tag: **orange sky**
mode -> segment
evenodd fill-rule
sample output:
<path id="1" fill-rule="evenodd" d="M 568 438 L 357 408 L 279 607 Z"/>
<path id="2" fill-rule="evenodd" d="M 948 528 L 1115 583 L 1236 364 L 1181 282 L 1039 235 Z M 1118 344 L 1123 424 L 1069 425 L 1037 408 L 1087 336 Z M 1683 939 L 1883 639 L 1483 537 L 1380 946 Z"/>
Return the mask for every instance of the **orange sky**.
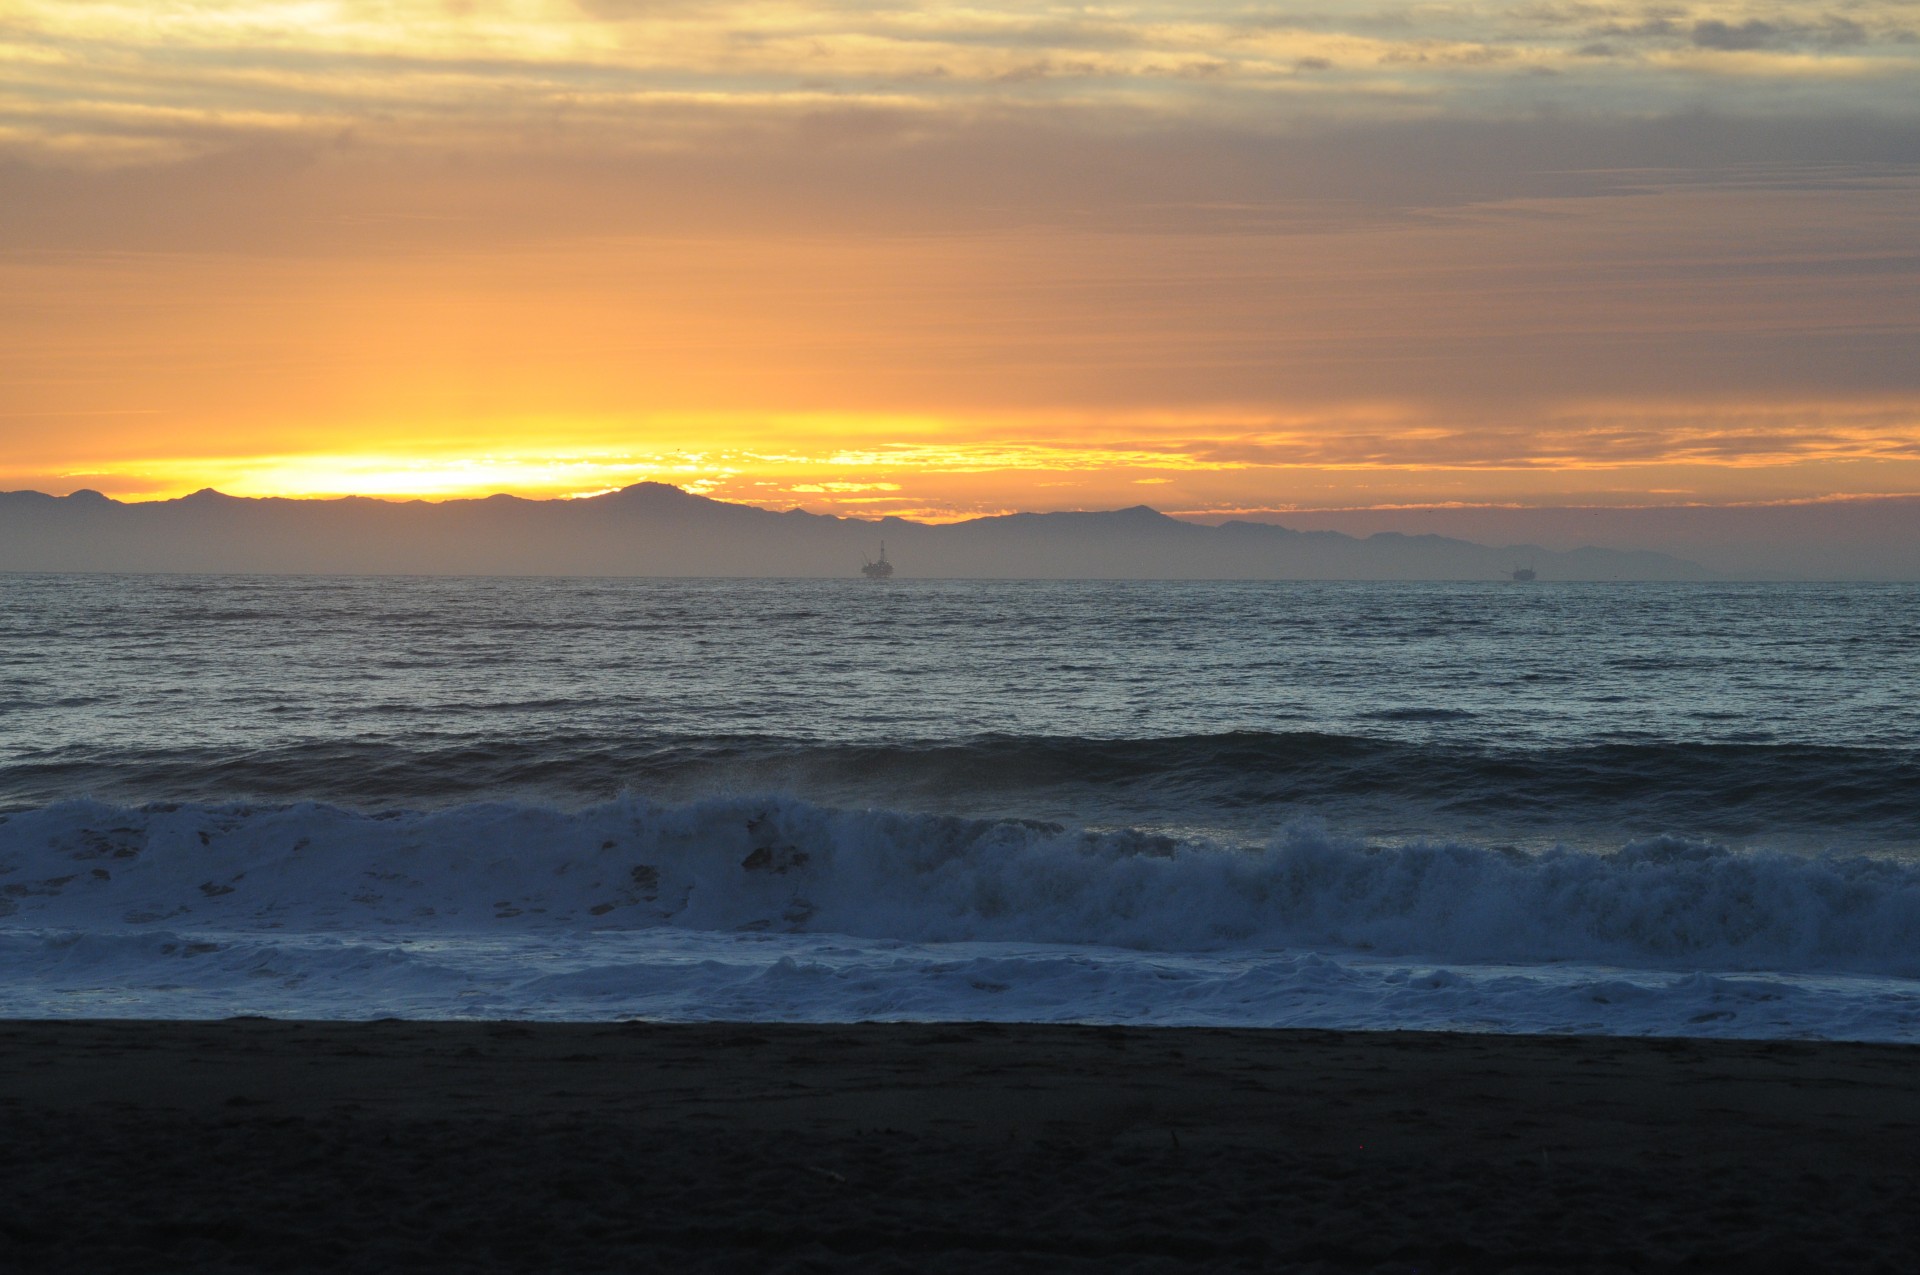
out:
<path id="1" fill-rule="evenodd" d="M 162 497 L 209 485 L 240 494 L 581 494 L 652 477 L 759 504 L 926 516 L 1141 503 L 1195 513 L 1440 502 L 1661 504 L 1920 491 L 1920 51 L 1908 6 L 1650 5 L 1326 6 L 1315 16 L 1264 4 L 1019 5 L 207 0 L 191 4 L 0 2 L 0 486 Z"/>

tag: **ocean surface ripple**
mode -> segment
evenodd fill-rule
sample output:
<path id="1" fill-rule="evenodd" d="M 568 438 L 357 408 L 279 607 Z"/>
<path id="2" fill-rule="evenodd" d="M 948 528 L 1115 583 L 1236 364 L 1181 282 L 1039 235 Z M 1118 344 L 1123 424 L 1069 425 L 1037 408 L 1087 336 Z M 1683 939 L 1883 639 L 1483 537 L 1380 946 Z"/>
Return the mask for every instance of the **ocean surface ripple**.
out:
<path id="1" fill-rule="evenodd" d="M 0 624 L 0 1013 L 629 1016 L 778 1018 L 957 1017 L 1920 1038 L 1920 610 L 1908 586 L 1378 585 L 10 577 Z"/>

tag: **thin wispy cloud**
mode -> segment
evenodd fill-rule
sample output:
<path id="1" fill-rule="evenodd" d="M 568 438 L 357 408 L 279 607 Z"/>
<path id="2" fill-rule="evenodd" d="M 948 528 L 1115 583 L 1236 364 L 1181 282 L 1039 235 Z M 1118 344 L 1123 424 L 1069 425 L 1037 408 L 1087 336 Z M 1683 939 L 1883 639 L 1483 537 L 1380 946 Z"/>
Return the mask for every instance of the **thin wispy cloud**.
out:
<path id="1" fill-rule="evenodd" d="M 1016 5 L 727 3 L 622 5 L 545 0 L 523 3 L 73 3 L 69 0 L 15 0 L 0 34 L 9 87 L 0 96 L 0 134 L 15 144 L 107 162 L 195 153 L 244 138 L 324 137 L 344 131 L 390 144 L 517 141 L 617 149 L 701 144 L 714 128 L 768 126 L 831 106 L 948 124 L 990 113 L 1095 112 L 1118 126 L 1204 121 L 1265 130 L 1336 118 L 1414 118 L 1439 114 L 1509 115 L 1542 109 L 1648 114 L 1713 105 L 1775 114 L 1810 110 L 1901 111 L 1897 86 L 1920 66 L 1920 21 L 1905 4 L 1804 5 L 1338 5 L 1307 13 L 1289 6 L 1229 4 Z"/>

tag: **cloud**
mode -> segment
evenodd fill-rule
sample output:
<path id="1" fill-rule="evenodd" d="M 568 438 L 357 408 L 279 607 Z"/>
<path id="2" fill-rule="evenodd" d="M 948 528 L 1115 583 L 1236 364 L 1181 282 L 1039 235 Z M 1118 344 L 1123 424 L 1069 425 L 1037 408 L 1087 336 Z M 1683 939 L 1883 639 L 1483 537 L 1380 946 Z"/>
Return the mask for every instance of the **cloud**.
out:
<path id="1" fill-rule="evenodd" d="M 1722 51 L 1743 51 L 1782 47 L 1805 46 L 1840 48 L 1868 44 L 1871 38 L 1865 28 L 1850 18 L 1828 15 L 1816 23 L 1782 23 L 1751 18 L 1736 24 L 1714 19 L 1695 22 L 1688 33 L 1688 39 L 1697 47 Z"/>
<path id="2" fill-rule="evenodd" d="M 1749 50 L 1770 47 L 1782 36 L 1781 29 L 1774 24 L 1755 19 L 1751 19 L 1736 26 L 1717 20 L 1707 20 L 1695 24 L 1689 34 L 1692 43 L 1698 47 L 1726 51 Z"/>
<path id="3" fill-rule="evenodd" d="M 1859 10 L 1873 20 L 1871 27 L 1849 16 L 1831 13 L 1798 14 L 1770 6 L 1765 15 L 1735 19 L 1716 17 L 1693 19 L 1667 11 L 1622 22 L 1617 13 L 1596 8 L 1581 16 L 1606 18 L 1588 28 L 1590 35 L 1724 52 L 1858 49 L 1870 45 L 1902 45 L 1912 42 L 1913 32 L 1898 19 L 1898 8 L 1889 5 L 1875 12 L 1868 6 Z"/>
<path id="4" fill-rule="evenodd" d="M 1141 128 L 1123 117 L 1023 111 L 968 120 L 934 120 L 880 108 L 838 107 L 740 125 L 709 118 L 709 146 L 648 152 L 573 152 L 502 140 L 485 150 L 451 146 L 425 154 L 327 137 L 253 141 L 162 164 L 79 168 L 0 153 L 0 237 L 17 250 L 249 251 L 299 254 L 522 245 L 592 236 L 731 233 L 954 234 L 1051 227 L 1065 231 L 1217 236 L 1345 233 L 1360 224 L 1433 224 L 1433 218 L 1567 216 L 1566 200 L 1652 198 L 1700 188 L 1832 194 L 1832 204 L 1804 214 L 1849 235 L 1846 191 L 1869 201 L 1920 165 L 1920 124 L 1860 117 L 1743 119 L 1697 113 L 1637 120 L 1539 119 L 1331 123 L 1278 136 L 1205 123 Z"/>
<path id="5" fill-rule="evenodd" d="M 364 144 L 444 149 L 539 143 L 551 149 L 613 153 L 708 146 L 717 129 L 767 127 L 835 105 L 846 112 L 879 109 L 953 126 L 1022 109 L 1163 128 L 1190 125 L 1268 132 L 1372 120 L 1525 118 L 1543 111 L 1632 118 L 1706 104 L 1723 113 L 1779 114 L 1787 87 L 1796 112 L 1914 115 L 1920 108 L 1887 90 L 1920 67 L 1903 7 L 1889 0 L 1863 0 L 1845 11 L 1735 4 L 1702 14 L 1659 6 L 1389 7 L 1353 14 L 1279 12 L 1215 0 L 1180 6 L 1136 0 L 1063 16 L 1000 0 L 962 7 L 912 0 L 889 3 L 631 3 L 559 0 L 467 7 L 417 0 L 293 9 L 261 0 L 206 0 L 148 21 L 143 6 L 16 0 L 0 33 L 7 87 L 0 90 L 0 142 L 58 159 L 106 164 L 170 158 L 251 141 L 353 134 Z M 1708 62 L 1593 55 L 1632 45 L 1719 55 Z M 1803 48 L 1846 57 L 1789 58 Z"/>

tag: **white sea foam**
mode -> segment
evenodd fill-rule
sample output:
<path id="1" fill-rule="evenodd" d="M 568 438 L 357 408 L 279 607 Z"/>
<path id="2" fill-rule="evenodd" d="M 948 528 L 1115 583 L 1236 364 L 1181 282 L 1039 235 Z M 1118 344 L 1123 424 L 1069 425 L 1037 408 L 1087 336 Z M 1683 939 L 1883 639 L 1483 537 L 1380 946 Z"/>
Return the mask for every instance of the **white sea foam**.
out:
<path id="1" fill-rule="evenodd" d="M 1895 860 L 1755 854 L 1668 840 L 1631 845 L 1613 854 L 1511 852 L 1454 844 L 1372 847 L 1300 824 L 1258 848 L 882 811 L 835 810 L 775 797 L 665 807 L 630 799 L 573 812 L 503 804 L 380 817 L 324 806 L 177 805 L 133 809 L 71 801 L 0 821 L 0 1014 L 642 1017 L 678 1019 L 976 1019 L 1920 1039 L 1920 867 Z"/>
<path id="2" fill-rule="evenodd" d="M 770 1021 L 961 1020 L 1823 1038 L 1920 1042 L 1920 988 L 1907 980 L 1861 975 L 1680 973 L 1564 963 L 1533 966 L 1437 965 L 1362 954 L 1270 951 L 1170 954 L 1085 946 L 978 943 L 922 944 L 809 935 L 658 930 L 574 935 L 548 931 L 421 938 L 156 929 L 115 935 L 0 930 L 0 1016 L 25 1017 L 77 1015 L 187 1018 L 250 1014 L 311 1018 L 444 1017 Z"/>
<path id="3" fill-rule="evenodd" d="M 1676 840 L 1647 840 L 1607 854 L 1569 851 L 1529 854 L 1457 844 L 1369 846 L 1310 824 L 1289 826 L 1263 847 L 1241 847 L 1005 821 L 824 808 L 788 799 L 738 799 L 665 807 L 631 798 L 572 813 L 514 804 L 377 816 L 323 806 L 184 805 L 130 809 L 77 801 L 10 815 L 0 829 L 0 925 L 99 933 L 155 926 L 429 935 L 572 930 L 808 933 L 924 943 L 999 942 L 1085 945 L 1170 953 L 1311 948 L 1483 963 L 1602 962 L 1625 966 L 1920 975 L 1920 866 L 1894 859 L 1750 853 Z"/>

